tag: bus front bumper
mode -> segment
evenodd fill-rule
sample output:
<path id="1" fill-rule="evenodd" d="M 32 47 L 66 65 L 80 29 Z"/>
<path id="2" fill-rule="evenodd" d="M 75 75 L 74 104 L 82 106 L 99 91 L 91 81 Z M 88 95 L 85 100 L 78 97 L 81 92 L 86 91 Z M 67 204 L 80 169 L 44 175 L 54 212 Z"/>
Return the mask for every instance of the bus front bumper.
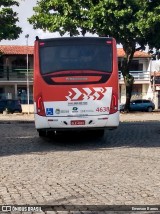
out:
<path id="1" fill-rule="evenodd" d="M 46 117 L 40 116 L 37 114 L 35 114 L 35 126 L 37 130 L 70 130 L 74 129 L 78 130 L 78 129 L 82 130 L 91 129 L 113 129 L 118 127 L 119 123 L 119 111 L 116 112 L 116 113 L 108 115 L 91 116 L 83 117 Z"/>

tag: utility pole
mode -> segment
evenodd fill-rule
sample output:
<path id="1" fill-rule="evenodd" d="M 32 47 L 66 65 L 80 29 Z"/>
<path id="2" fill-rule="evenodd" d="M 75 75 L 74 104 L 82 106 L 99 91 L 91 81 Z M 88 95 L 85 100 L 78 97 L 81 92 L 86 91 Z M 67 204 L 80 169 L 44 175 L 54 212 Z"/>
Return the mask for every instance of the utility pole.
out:
<path id="1" fill-rule="evenodd" d="M 28 42 L 29 34 L 25 35 L 26 40 L 27 54 L 27 98 L 28 110 L 28 114 L 30 114 L 30 110 L 29 101 L 29 71 L 28 67 L 29 63 L 28 60 Z"/>

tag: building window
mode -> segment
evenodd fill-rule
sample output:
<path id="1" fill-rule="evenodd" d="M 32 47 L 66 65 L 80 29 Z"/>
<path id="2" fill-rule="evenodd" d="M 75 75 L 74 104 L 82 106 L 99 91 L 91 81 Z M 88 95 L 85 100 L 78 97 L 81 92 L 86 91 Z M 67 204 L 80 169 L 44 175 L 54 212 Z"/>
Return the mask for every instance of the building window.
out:
<path id="1" fill-rule="evenodd" d="M 132 71 L 143 71 L 143 65 L 141 62 L 140 64 L 138 60 L 132 60 L 129 70 Z M 122 61 L 118 60 L 118 67 L 119 71 L 121 71 L 122 65 Z"/>
<path id="2" fill-rule="evenodd" d="M 122 65 L 121 67 L 122 64 L 120 60 L 118 60 L 118 70 L 121 71 Z"/>
<path id="3" fill-rule="evenodd" d="M 18 91 L 17 96 L 18 94 L 18 99 L 20 99 L 22 104 L 27 104 L 27 87 L 25 86 L 21 86 L 23 87 L 18 87 Z"/>
<path id="4" fill-rule="evenodd" d="M 141 99 L 143 97 L 142 90 L 142 84 L 135 84 L 133 85 L 132 94 L 132 99 Z"/>
<path id="5" fill-rule="evenodd" d="M 12 62 L 12 71 L 17 74 L 17 77 L 20 78 L 24 78 L 25 77 L 26 69 L 27 69 L 26 60 L 22 58 L 18 59 L 17 59 Z"/>
<path id="6" fill-rule="evenodd" d="M 3 78 L 4 74 L 4 69 L 3 60 L 1 56 L 0 59 L 0 78 Z"/>
<path id="7" fill-rule="evenodd" d="M 141 62 L 140 64 L 138 60 L 132 60 L 130 67 L 130 71 L 143 71 L 143 65 Z"/>

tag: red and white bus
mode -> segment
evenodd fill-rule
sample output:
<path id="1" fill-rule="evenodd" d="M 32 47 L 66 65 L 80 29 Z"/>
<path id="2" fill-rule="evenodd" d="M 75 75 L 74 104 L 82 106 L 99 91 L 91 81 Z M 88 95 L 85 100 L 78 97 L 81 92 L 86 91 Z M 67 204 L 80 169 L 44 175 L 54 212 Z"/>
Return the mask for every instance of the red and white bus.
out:
<path id="1" fill-rule="evenodd" d="M 113 129 L 118 127 L 119 123 L 118 77 L 117 54 L 116 42 L 114 38 L 98 37 L 70 37 L 66 38 L 62 37 L 63 38 L 41 39 L 37 38 L 35 42 L 34 57 L 34 97 L 35 119 L 35 125 L 40 137 L 41 136 L 45 136 L 48 131 L 69 130 L 76 130 L 85 129 L 97 131 L 97 134 L 103 135 L 105 128 Z"/>

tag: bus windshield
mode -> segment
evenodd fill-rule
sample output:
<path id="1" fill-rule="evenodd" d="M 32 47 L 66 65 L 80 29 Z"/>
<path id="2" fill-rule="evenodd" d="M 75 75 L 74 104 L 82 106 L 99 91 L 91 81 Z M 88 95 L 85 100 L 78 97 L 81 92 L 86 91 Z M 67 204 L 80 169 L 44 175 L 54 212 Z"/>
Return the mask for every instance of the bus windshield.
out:
<path id="1" fill-rule="evenodd" d="M 112 73 L 112 45 L 104 43 L 102 44 L 69 44 L 64 44 L 60 45 L 54 44 L 52 45 L 48 43 L 44 44 L 46 45 L 40 46 L 40 64 L 41 74 L 48 74 L 53 72 L 62 71 L 81 70 L 85 71 L 86 70 L 90 70 L 108 72 Z"/>

